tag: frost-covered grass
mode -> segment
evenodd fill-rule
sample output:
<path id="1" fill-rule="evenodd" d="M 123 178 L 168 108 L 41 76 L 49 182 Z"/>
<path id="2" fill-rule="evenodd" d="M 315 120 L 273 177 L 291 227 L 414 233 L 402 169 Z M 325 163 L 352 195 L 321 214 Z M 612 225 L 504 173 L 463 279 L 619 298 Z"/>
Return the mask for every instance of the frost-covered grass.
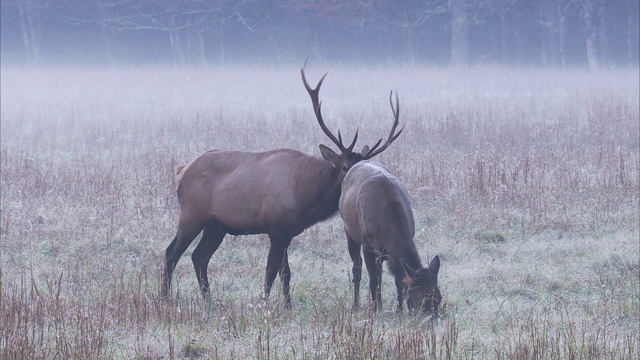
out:
<path id="1" fill-rule="evenodd" d="M 290 312 L 280 308 L 280 290 L 275 288 L 268 306 L 259 300 L 268 246 L 266 235 L 227 237 L 210 263 L 211 301 L 200 299 L 188 250 L 175 271 L 171 302 L 157 298 L 165 248 L 174 236 L 178 214 L 172 174 L 174 167 L 211 148 L 259 151 L 286 146 L 319 156 L 318 143 L 329 143 L 315 121 L 296 67 L 49 69 L 1 69 L 0 358 L 199 358 L 322 359 L 397 358 L 564 359 L 637 358 L 640 332 L 639 93 L 638 69 L 590 73 L 578 70 L 466 69 L 355 67 L 309 64 L 306 76 L 314 83 L 326 69 L 330 71 L 322 90 L 323 113 L 329 127 L 349 138 L 360 128 L 359 148 L 387 135 L 393 118 L 387 101 L 390 89 L 400 92 L 401 122 L 408 123 L 402 136 L 376 160 L 386 165 L 405 183 L 412 198 L 417 228 L 415 241 L 424 261 L 439 253 L 442 260 L 440 286 L 444 300 L 442 318 L 437 321 L 393 313 L 393 281 L 386 275 L 382 282 L 386 313 L 375 316 L 366 310 L 352 312 L 351 266 L 339 216 L 317 225 L 295 238 L 290 249 L 293 307 Z M 367 300 L 365 273 L 361 296 Z"/>

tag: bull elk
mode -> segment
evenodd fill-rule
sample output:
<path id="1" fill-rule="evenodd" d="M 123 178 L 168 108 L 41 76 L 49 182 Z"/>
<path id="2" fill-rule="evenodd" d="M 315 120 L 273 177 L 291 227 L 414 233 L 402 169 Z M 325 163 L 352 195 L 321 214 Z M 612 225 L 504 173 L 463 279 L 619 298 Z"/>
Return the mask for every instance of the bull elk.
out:
<path id="1" fill-rule="evenodd" d="M 191 256 L 198 282 L 204 296 L 210 291 L 207 271 L 208 263 L 226 235 L 268 234 L 270 243 L 262 294 L 267 299 L 276 274 L 280 275 L 285 306 L 291 307 L 289 288 L 291 274 L 288 260 L 287 249 L 292 239 L 309 227 L 332 216 L 337 213 L 342 181 L 348 170 L 357 162 L 371 158 L 385 150 L 399 136 L 403 129 L 395 133 L 398 123 L 398 114 L 394 113 L 394 123 L 386 141 L 381 147 L 382 137 L 371 149 L 366 145 L 360 153 L 353 151 L 358 135 L 357 131 L 349 146 L 344 145 L 339 131 L 337 137 L 328 129 L 322 118 L 319 92 L 326 75 L 321 78 L 314 90 L 309 86 L 304 73 L 306 59 L 301 71 L 303 83 L 311 99 L 316 118 L 322 130 L 340 150 L 340 155 L 324 145 L 319 145 L 323 160 L 292 149 L 279 149 L 263 152 L 209 151 L 177 170 L 177 194 L 180 210 L 177 234 L 167 248 L 161 294 L 165 297 L 169 294 L 172 273 L 179 259 L 198 234 L 202 232 L 202 237 Z"/>
<path id="2" fill-rule="evenodd" d="M 381 286 L 382 264 L 384 260 L 388 260 L 388 267 L 395 279 L 397 294 L 397 312 L 402 310 L 404 292 L 407 297 L 407 306 L 411 312 L 421 310 L 427 313 L 437 314 L 437 308 L 441 300 L 437 279 L 440 265 L 440 258 L 436 255 L 427 268 L 423 268 L 413 240 L 415 228 L 413 215 L 408 195 L 402 183 L 380 164 L 369 161 L 363 161 L 353 165 L 346 175 L 342 184 L 342 192 L 339 203 L 339 211 L 343 220 L 348 243 L 349 254 L 353 262 L 354 308 L 359 308 L 359 291 L 362 269 L 361 247 L 369 277 L 369 288 L 375 311 L 381 310 Z"/>

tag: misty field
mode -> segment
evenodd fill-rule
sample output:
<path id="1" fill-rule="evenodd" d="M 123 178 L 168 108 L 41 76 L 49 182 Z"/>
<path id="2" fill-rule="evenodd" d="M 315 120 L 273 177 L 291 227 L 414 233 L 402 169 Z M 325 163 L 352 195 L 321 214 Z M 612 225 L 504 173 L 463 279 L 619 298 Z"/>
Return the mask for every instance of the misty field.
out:
<path id="1" fill-rule="evenodd" d="M 394 312 L 395 288 L 387 270 L 383 276 L 384 312 L 375 316 L 367 307 L 352 311 L 351 263 L 339 215 L 312 227 L 294 239 L 289 249 L 293 310 L 283 310 L 278 279 L 267 304 L 260 299 L 268 248 L 267 235 L 227 237 L 209 264 L 212 297 L 206 301 L 200 296 L 190 257 L 197 239 L 177 265 L 169 302 L 158 297 L 165 249 L 175 234 L 178 212 L 172 169 L 210 149 L 259 151 L 288 146 L 319 157 L 318 144 L 332 145 L 318 126 L 296 66 L 269 66 L 213 68 L 51 68 L 35 70 L 3 67 L 1 81 L 0 358 L 5 359 L 231 359 L 631 359 L 640 357 L 639 69 L 600 71 L 485 68 L 447 69 L 424 67 L 358 67 L 309 63 L 306 76 L 313 84 L 329 69 L 320 97 L 327 126 L 350 140 L 357 128 L 361 131 L 356 150 L 387 136 L 392 120 L 388 91 L 398 90 L 404 133 L 376 160 L 387 166 L 408 188 L 417 222 L 415 241 L 424 265 L 437 253 L 442 259 L 439 284 L 444 299 L 439 320 Z M 368 277 L 364 271 L 361 296 L 366 305 Z"/>

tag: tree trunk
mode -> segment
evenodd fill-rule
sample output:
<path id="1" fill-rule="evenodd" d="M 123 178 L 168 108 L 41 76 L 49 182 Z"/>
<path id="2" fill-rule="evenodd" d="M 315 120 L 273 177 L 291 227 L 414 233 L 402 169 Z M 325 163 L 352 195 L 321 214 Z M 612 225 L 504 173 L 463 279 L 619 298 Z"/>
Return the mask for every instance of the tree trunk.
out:
<path id="1" fill-rule="evenodd" d="M 542 40 L 543 58 L 545 65 L 558 65 L 560 62 L 560 51 L 562 24 L 559 9 L 560 5 L 558 0 L 545 0 L 541 3 L 540 22 L 543 26 Z"/>
<path id="2" fill-rule="evenodd" d="M 179 30 L 173 29 L 169 31 L 174 61 L 174 64 L 179 65 L 185 65 L 185 58 L 181 43 L 181 39 L 179 34 Z"/>
<path id="3" fill-rule="evenodd" d="M 29 29 L 27 25 L 25 10 L 25 5 L 22 0 L 16 0 L 16 5 L 17 5 L 20 22 L 21 28 L 21 32 L 25 54 L 25 56 L 28 62 L 32 62 L 33 60 L 31 50 L 30 37 L 29 33 Z"/>
<path id="4" fill-rule="evenodd" d="M 202 31 L 198 30 L 197 32 L 198 46 L 199 57 L 200 61 L 200 65 L 204 66 L 207 62 L 206 54 L 205 52 L 204 37 Z"/>
<path id="5" fill-rule="evenodd" d="M 627 37 L 626 41 L 627 49 L 627 58 L 628 66 L 634 66 L 633 55 L 633 28 L 632 13 L 633 9 L 632 4 L 632 0 L 627 0 L 627 32 L 626 37 Z"/>
<path id="6" fill-rule="evenodd" d="M 31 45 L 33 58 L 33 62 L 36 64 L 40 63 L 39 39 L 40 31 L 39 33 L 40 25 L 39 16 L 37 7 L 32 0 L 27 1 L 28 6 L 26 8 L 27 20 L 30 31 L 29 32 L 31 39 Z"/>
<path id="7" fill-rule="evenodd" d="M 586 35 L 586 44 L 587 58 L 589 69 L 596 70 L 600 68 L 600 58 L 597 26 L 598 22 L 597 20 L 596 1 L 598 0 L 587 0 L 584 2 L 583 17 Z"/>
<path id="8" fill-rule="evenodd" d="M 455 66 L 464 65 L 468 65 L 468 30 L 469 26 L 466 11 L 466 0 L 450 0 L 450 5 L 452 16 L 452 26 L 451 49 L 451 64 Z"/>
<path id="9" fill-rule="evenodd" d="M 220 21 L 219 38 L 219 48 L 220 52 L 219 56 L 220 60 L 220 64 L 224 66 L 225 64 L 225 56 L 224 35 L 224 30 L 225 20 L 223 17 Z"/>
<path id="10" fill-rule="evenodd" d="M 510 62 L 509 53 L 509 40 L 510 28 L 508 24 L 508 18 L 507 11 L 502 11 L 500 14 L 500 58 L 502 64 L 507 64 Z"/>
<path id="11" fill-rule="evenodd" d="M 194 54 L 192 37 L 193 39 L 193 31 L 190 26 L 190 23 L 185 30 L 186 41 L 184 54 L 186 63 L 189 65 L 193 65 Z"/>
<path id="12" fill-rule="evenodd" d="M 40 62 L 40 58 L 38 44 L 38 34 L 39 23 L 37 10 L 32 1 L 30 0 L 16 0 L 20 21 L 23 44 L 27 61 L 32 64 L 36 64 Z"/>
<path id="13" fill-rule="evenodd" d="M 597 0 L 597 11 L 598 21 L 597 25 L 598 37 L 598 46 L 600 58 L 599 59 L 601 65 L 607 64 L 609 59 L 608 48 L 608 42 L 606 32 L 606 25 L 605 21 L 606 17 L 605 6 L 605 0 Z"/>
<path id="14" fill-rule="evenodd" d="M 407 46 L 406 50 L 407 50 L 408 59 L 409 63 L 414 64 L 415 64 L 415 52 L 413 38 L 413 28 L 407 25 L 406 30 L 406 40 Z"/>
<path id="15" fill-rule="evenodd" d="M 114 45 L 112 40 L 110 37 L 109 29 L 105 26 L 100 26 L 100 32 L 103 45 L 106 57 L 110 63 L 114 63 L 116 60 Z"/>
<path id="16" fill-rule="evenodd" d="M 550 19 L 546 12 L 546 7 L 548 0 L 543 0 L 539 5 L 538 22 L 541 26 L 541 30 L 539 35 L 541 39 L 540 46 L 540 51 L 542 59 L 543 65 L 547 66 L 550 64 L 552 56 L 551 45 L 549 40 L 550 26 Z"/>
<path id="17" fill-rule="evenodd" d="M 488 32 L 488 52 L 490 57 L 488 60 L 495 63 L 495 62 L 500 60 L 500 45 L 501 39 L 500 41 L 501 36 L 500 29 L 496 27 L 489 27 Z"/>
<path id="18" fill-rule="evenodd" d="M 557 11 L 559 20 L 560 21 L 559 26 L 559 49 L 560 63 L 562 67 L 566 67 L 565 38 L 566 40 L 566 28 L 565 15 L 562 9 L 562 4 L 558 3 Z"/>
<path id="19" fill-rule="evenodd" d="M 174 63 L 174 65 L 184 65 L 185 61 L 184 54 L 179 33 L 179 29 L 176 28 L 175 24 L 175 20 L 172 15 L 169 19 L 169 25 L 168 23 L 169 31 L 169 37 Z"/>

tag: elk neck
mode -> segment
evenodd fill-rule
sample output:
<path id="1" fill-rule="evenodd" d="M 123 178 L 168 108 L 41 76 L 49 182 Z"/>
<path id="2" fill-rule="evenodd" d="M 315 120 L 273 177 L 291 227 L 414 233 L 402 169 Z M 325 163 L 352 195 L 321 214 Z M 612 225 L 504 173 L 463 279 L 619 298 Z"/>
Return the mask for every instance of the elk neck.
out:
<path id="1" fill-rule="evenodd" d="M 404 271 L 399 261 L 404 262 L 408 266 L 416 270 L 422 268 L 421 261 L 412 238 L 408 241 L 404 242 L 397 242 L 395 246 L 390 249 L 386 249 L 388 254 L 393 260 L 389 262 L 388 267 L 395 277 L 404 276 Z"/>
<path id="2" fill-rule="evenodd" d="M 300 200 L 306 222 L 310 226 L 316 223 L 327 219 L 337 213 L 339 200 L 341 191 L 341 184 L 339 180 L 339 170 L 330 163 L 322 159 L 314 158 L 315 160 L 306 164 L 297 175 L 296 184 L 296 192 L 300 196 Z"/>

